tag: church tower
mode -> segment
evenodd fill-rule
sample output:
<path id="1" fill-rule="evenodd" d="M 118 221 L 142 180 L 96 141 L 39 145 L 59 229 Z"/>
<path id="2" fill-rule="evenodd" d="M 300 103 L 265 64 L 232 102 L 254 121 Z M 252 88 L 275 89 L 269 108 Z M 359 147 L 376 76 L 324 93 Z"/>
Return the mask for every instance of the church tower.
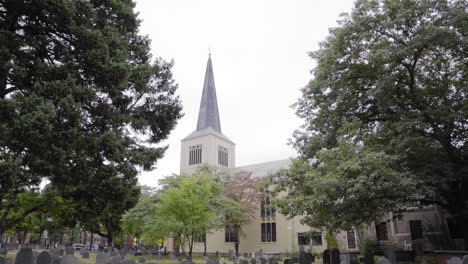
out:
<path id="1" fill-rule="evenodd" d="M 207 64 L 200 106 L 196 130 L 186 137 L 181 142 L 181 159 L 180 169 L 181 173 L 193 173 L 198 166 L 205 164 L 222 168 L 231 168 L 235 167 L 235 144 L 221 132 L 221 127 L 217 101 L 211 56 L 209 56 Z"/>

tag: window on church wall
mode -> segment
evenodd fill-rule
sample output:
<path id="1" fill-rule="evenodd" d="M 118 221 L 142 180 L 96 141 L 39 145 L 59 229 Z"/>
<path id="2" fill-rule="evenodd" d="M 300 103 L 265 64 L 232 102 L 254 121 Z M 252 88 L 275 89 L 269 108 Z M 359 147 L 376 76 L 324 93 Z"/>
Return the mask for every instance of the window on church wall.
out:
<path id="1" fill-rule="evenodd" d="M 195 146 L 191 146 L 189 149 L 189 165 L 193 165 L 202 163 L 202 145 L 197 145 Z"/>
<path id="2" fill-rule="evenodd" d="M 382 222 L 378 224 L 376 224 L 376 230 L 377 240 L 381 241 L 384 240 L 388 240 L 387 224 L 386 222 Z"/>
<path id="3" fill-rule="evenodd" d="M 267 191 L 267 194 L 266 192 L 264 198 L 261 202 L 261 217 L 264 218 L 275 218 L 275 208 L 271 207 L 271 204 L 270 195 Z"/>
<path id="4" fill-rule="evenodd" d="M 353 231 L 347 231 L 347 243 L 348 249 L 357 249 L 356 245 L 356 241 L 355 232 Z"/>
<path id="5" fill-rule="evenodd" d="M 194 242 L 197 242 L 202 243 L 206 242 L 206 233 L 199 235 L 194 237 Z"/>
<path id="6" fill-rule="evenodd" d="M 218 164 L 228 167 L 228 149 L 224 147 L 220 146 L 218 146 Z"/>
<path id="7" fill-rule="evenodd" d="M 261 223 L 261 241 L 264 242 L 276 242 L 276 223 L 274 222 L 270 223 Z"/>
<path id="8" fill-rule="evenodd" d="M 321 232 L 300 232 L 302 233 L 298 233 L 298 244 L 299 246 L 304 245 L 321 246 L 323 242 L 322 241 L 322 236 Z"/>
<path id="9" fill-rule="evenodd" d="M 236 231 L 232 227 L 226 226 L 225 229 L 225 242 L 237 242 L 238 240 L 238 235 Z"/>

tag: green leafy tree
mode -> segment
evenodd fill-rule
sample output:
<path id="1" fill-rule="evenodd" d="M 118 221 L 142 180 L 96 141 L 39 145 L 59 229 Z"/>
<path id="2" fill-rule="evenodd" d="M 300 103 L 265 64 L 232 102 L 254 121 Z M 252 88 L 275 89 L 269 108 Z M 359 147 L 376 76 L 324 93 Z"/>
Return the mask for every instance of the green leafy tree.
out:
<path id="1" fill-rule="evenodd" d="M 205 233 L 219 226 L 216 202 L 223 190 L 221 185 L 217 183 L 211 175 L 205 174 L 195 174 L 188 177 L 182 177 L 177 186 L 167 188 L 164 192 L 158 195 L 159 201 L 156 206 L 152 221 L 146 224 L 145 232 L 151 235 L 155 238 L 163 238 L 167 236 L 173 236 L 181 247 L 186 258 L 191 260 L 193 245 L 196 237 Z M 184 251 L 187 247 L 188 252 Z"/>
<path id="2" fill-rule="evenodd" d="M 103 1 L 75 1 L 59 0 L 55 1 L 5 0 L 0 3 L 0 218 L 8 218 L 21 193 L 37 186 L 44 180 L 48 180 L 64 199 L 78 202 L 84 208 L 100 212 L 109 207 L 109 203 L 119 203 L 120 199 L 110 200 L 112 193 L 124 193 L 123 189 L 137 185 L 138 166 L 149 171 L 155 162 L 164 155 L 165 147 L 154 147 L 166 138 L 181 116 L 181 104 L 175 93 L 177 87 L 172 79 L 171 64 L 161 59 L 151 59 L 149 38 L 138 34 L 139 21 L 134 11 L 134 3 L 129 0 Z M 14 226 L 15 221 L 0 221 L 0 234 Z M 125 203 L 118 206 L 127 209 L 135 203 Z"/>
<path id="3" fill-rule="evenodd" d="M 149 222 L 152 216 L 154 208 L 156 205 L 157 198 L 156 197 L 156 189 L 148 186 L 142 186 L 142 192 L 135 207 L 127 211 L 122 217 L 122 230 L 136 237 L 141 237 L 144 233 L 144 227 L 147 222 Z M 152 240 L 147 237 L 145 240 Z"/>
<path id="4" fill-rule="evenodd" d="M 339 26 L 330 30 L 330 35 L 311 56 L 317 61 L 313 80 L 303 90 L 303 95 L 296 105 L 297 115 L 305 120 L 303 128 L 295 132 L 293 144 L 300 154 L 299 161 L 295 162 L 291 170 L 279 174 L 273 178 L 289 192 L 283 201 L 290 200 L 289 208 L 297 205 L 312 216 L 319 216 L 316 221 L 310 218 L 310 222 L 345 229 L 354 225 L 369 223 L 388 211 L 401 209 L 405 203 L 417 200 L 423 204 L 437 204 L 451 213 L 464 228 L 465 246 L 468 250 L 468 177 L 467 146 L 468 110 L 467 93 L 468 81 L 467 77 L 468 53 L 466 40 L 468 5 L 466 1 L 358 0 L 350 16 L 345 14 L 339 22 Z M 295 214 L 301 213 L 289 210 L 283 202 L 284 213 Z M 319 191 L 315 184 L 326 188 Z"/>

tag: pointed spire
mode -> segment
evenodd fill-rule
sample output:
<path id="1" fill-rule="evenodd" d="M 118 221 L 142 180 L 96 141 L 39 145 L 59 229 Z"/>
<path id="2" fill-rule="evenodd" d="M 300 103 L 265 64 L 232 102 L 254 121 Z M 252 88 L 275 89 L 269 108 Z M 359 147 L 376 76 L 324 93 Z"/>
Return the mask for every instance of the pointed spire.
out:
<path id="1" fill-rule="evenodd" d="M 220 120 L 219 116 L 215 86 L 214 79 L 213 69 L 211 59 L 211 54 L 210 52 L 207 64 L 204 83 L 202 96 L 201 100 L 199 113 L 197 127 L 197 131 L 202 130 L 206 128 L 211 127 L 216 131 L 221 132 Z"/>

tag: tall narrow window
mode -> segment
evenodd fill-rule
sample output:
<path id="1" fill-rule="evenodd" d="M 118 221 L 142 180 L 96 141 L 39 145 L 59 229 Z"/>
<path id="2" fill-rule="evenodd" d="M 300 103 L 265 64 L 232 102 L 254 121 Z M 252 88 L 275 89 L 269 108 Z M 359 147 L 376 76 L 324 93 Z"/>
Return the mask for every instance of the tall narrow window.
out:
<path id="1" fill-rule="evenodd" d="M 356 249 L 356 243 L 355 232 L 353 231 L 347 231 L 347 241 L 348 249 Z"/>
<path id="2" fill-rule="evenodd" d="M 388 240 L 388 235 L 386 222 L 382 222 L 378 224 L 376 224 L 376 230 L 377 238 L 379 241 L 384 240 Z"/>
<path id="3" fill-rule="evenodd" d="M 220 146 L 218 146 L 218 164 L 228 167 L 228 149 L 224 147 Z"/>
<path id="4" fill-rule="evenodd" d="M 322 236 L 321 232 L 312 232 L 310 238 L 311 238 L 311 242 L 313 246 L 318 246 L 322 245 Z"/>
<path id="5" fill-rule="evenodd" d="M 261 241 L 264 242 L 276 242 L 276 223 L 274 222 L 272 223 L 261 223 Z"/>
<path id="6" fill-rule="evenodd" d="M 423 238 L 422 223 L 420 220 L 410 220 L 409 222 L 410 226 L 411 238 L 412 240 L 421 239 Z"/>
<path id="7" fill-rule="evenodd" d="M 237 242 L 238 236 L 237 232 L 235 232 L 234 228 L 227 226 L 225 228 L 225 242 Z"/>
<path id="8" fill-rule="evenodd" d="M 191 146 L 189 149 L 189 165 L 191 165 L 200 164 L 202 161 L 202 145 L 198 145 L 194 146 Z"/>
<path id="9" fill-rule="evenodd" d="M 298 245 L 300 246 L 309 245 L 309 237 L 307 233 L 301 233 L 303 232 L 299 233 L 298 234 Z"/>
<path id="10" fill-rule="evenodd" d="M 199 235 L 195 237 L 194 238 L 194 242 L 199 242 L 201 243 L 206 242 L 206 233 Z"/>
<path id="11" fill-rule="evenodd" d="M 264 198 L 261 202 L 261 217 L 264 218 L 275 218 L 275 208 L 272 208 L 271 206 L 270 195 L 267 191 Z"/>

